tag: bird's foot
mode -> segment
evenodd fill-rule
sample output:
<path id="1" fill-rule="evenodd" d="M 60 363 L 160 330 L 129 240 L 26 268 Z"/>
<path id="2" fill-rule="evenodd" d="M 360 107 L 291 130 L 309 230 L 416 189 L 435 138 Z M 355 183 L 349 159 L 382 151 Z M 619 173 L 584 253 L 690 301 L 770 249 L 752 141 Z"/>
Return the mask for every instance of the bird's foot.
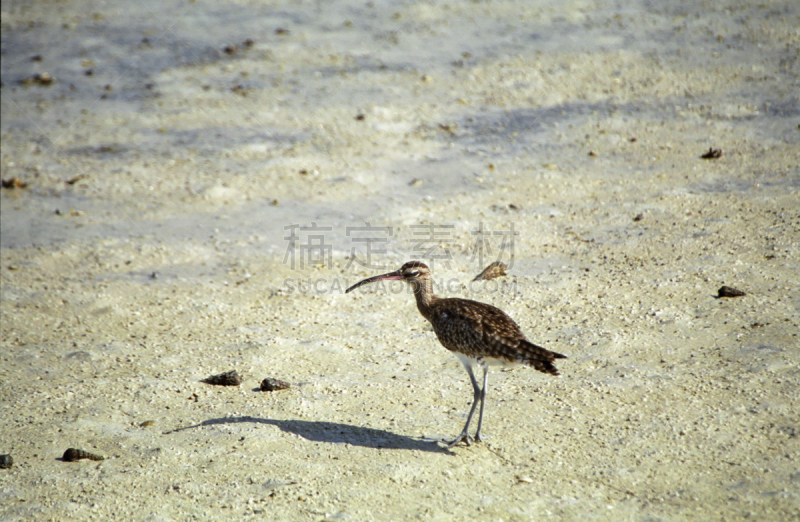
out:
<path id="1" fill-rule="evenodd" d="M 462 442 L 464 442 L 467 446 L 471 445 L 474 439 L 467 433 L 461 433 L 456 439 L 448 443 L 446 447 L 451 448 Z"/>
<path id="2" fill-rule="evenodd" d="M 479 442 L 485 439 L 480 434 L 476 434 L 475 439 L 466 432 L 462 432 L 456 439 L 448 443 L 446 447 L 451 448 L 462 442 L 464 442 L 467 446 L 471 446 L 473 442 Z"/>

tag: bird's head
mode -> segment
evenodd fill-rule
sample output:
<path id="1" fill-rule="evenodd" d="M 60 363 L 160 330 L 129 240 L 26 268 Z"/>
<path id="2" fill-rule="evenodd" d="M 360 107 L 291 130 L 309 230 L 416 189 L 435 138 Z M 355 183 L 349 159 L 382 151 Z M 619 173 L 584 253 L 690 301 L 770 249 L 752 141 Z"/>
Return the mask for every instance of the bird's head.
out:
<path id="1" fill-rule="evenodd" d="M 403 280 L 411 284 L 416 288 L 425 280 L 430 278 L 431 272 L 427 265 L 418 261 L 409 261 L 396 271 L 368 278 L 357 283 L 348 288 L 345 293 L 349 292 L 360 286 L 374 282 L 386 280 Z"/>

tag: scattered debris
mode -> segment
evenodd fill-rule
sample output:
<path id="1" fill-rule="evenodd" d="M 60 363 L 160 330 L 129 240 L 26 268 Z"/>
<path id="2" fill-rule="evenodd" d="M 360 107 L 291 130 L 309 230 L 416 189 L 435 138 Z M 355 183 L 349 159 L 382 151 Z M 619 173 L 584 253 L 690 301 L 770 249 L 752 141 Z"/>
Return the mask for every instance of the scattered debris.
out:
<path id="1" fill-rule="evenodd" d="M 87 459 L 95 461 L 100 461 L 104 460 L 104 457 L 79 449 L 74 448 L 70 448 L 65 451 L 62 458 L 64 461 L 71 462 L 77 461 L 83 459 Z"/>
<path id="2" fill-rule="evenodd" d="M 709 151 L 701 156 L 702 159 L 714 159 L 718 158 L 722 156 L 722 152 L 721 149 L 717 149 L 709 148 Z"/>
<path id="3" fill-rule="evenodd" d="M 275 30 L 275 34 L 285 36 L 290 34 L 290 30 L 283 28 L 278 28 Z"/>
<path id="4" fill-rule="evenodd" d="M 155 422 L 154 420 L 148 420 L 139 424 L 139 427 L 147 427 L 152 426 L 156 423 Z"/>
<path id="5" fill-rule="evenodd" d="M 722 298 L 723 297 L 738 297 L 746 295 L 746 293 L 742 291 L 732 287 L 726 286 L 721 286 L 718 291 L 718 297 Z"/>
<path id="6" fill-rule="evenodd" d="M 644 218 L 644 214 L 640 213 L 633 218 L 633 220 L 639 222 L 637 221 L 642 221 Z"/>
<path id="7" fill-rule="evenodd" d="M 4 455 L 0 455 L 0 469 L 10 469 L 13 465 L 13 458 L 8 454 L 2 454 Z"/>
<path id="8" fill-rule="evenodd" d="M 413 178 L 408 184 L 408 185 L 413 187 L 422 185 L 424 183 L 423 180 L 422 180 L 418 178 Z"/>
<path id="9" fill-rule="evenodd" d="M 499 261 L 495 261 L 488 266 L 477 276 L 472 281 L 487 280 L 493 279 L 498 277 L 502 277 L 507 275 L 507 267 L 504 263 Z"/>
<path id="10" fill-rule="evenodd" d="M 272 378 L 265 378 L 260 384 L 260 389 L 263 391 L 275 391 L 290 388 L 290 384 L 284 381 Z"/>
<path id="11" fill-rule="evenodd" d="M 67 183 L 65 184 L 72 185 L 83 179 L 87 177 L 85 174 L 80 174 L 74 177 L 64 182 Z"/>
<path id="12" fill-rule="evenodd" d="M 255 41 L 253 39 L 249 38 L 243 42 L 243 46 L 246 48 L 252 48 L 255 43 Z"/>
<path id="13" fill-rule="evenodd" d="M 13 177 L 7 180 L 2 180 L 2 188 L 25 188 L 29 185 L 17 177 Z"/>
<path id="14" fill-rule="evenodd" d="M 357 121 L 361 121 L 365 120 L 365 115 L 362 113 L 360 113 L 356 115 L 355 118 Z"/>
<path id="15" fill-rule="evenodd" d="M 21 84 L 27 86 L 34 85 L 38 85 L 47 86 L 53 83 L 54 80 L 50 74 L 45 72 L 41 73 L 38 73 L 28 78 L 21 80 Z"/>
<path id="16" fill-rule="evenodd" d="M 496 212 L 509 213 L 509 211 L 518 211 L 522 210 L 522 206 L 514 203 L 510 203 L 506 205 L 500 205 L 494 204 L 490 206 L 491 210 Z M 476 178 L 476 182 L 483 182 L 482 178 Z"/>
<path id="17" fill-rule="evenodd" d="M 231 88 L 232 92 L 233 92 L 242 96 L 247 96 L 248 92 L 247 88 L 240 84 L 238 84 Z"/>
<path id="18" fill-rule="evenodd" d="M 201 380 L 201 382 L 214 385 L 231 386 L 239 386 L 242 382 L 242 377 L 235 370 L 211 376 L 205 379 Z"/>
<path id="19" fill-rule="evenodd" d="M 238 46 L 235 44 L 231 44 L 224 47 L 224 52 L 229 55 L 235 55 L 238 51 Z"/>
<path id="20" fill-rule="evenodd" d="M 520 476 L 519 474 L 516 478 L 518 484 L 523 483 L 533 483 L 534 481 L 532 478 L 526 475 L 525 475 Z"/>
<path id="21" fill-rule="evenodd" d="M 596 152 L 592 151 L 591 150 L 588 154 L 588 156 L 592 157 L 596 157 L 599 155 Z"/>

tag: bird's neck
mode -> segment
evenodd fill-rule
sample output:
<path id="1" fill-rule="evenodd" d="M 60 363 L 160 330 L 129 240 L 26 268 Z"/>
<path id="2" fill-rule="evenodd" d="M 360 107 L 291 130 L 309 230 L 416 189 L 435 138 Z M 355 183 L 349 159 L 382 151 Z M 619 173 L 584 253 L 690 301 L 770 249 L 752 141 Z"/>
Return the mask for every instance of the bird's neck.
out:
<path id="1" fill-rule="evenodd" d="M 425 279 L 420 281 L 416 281 L 413 285 L 414 293 L 418 309 L 423 316 L 430 321 L 431 317 L 431 308 L 434 302 L 438 300 L 438 297 L 434 295 L 432 285 L 431 279 Z"/>

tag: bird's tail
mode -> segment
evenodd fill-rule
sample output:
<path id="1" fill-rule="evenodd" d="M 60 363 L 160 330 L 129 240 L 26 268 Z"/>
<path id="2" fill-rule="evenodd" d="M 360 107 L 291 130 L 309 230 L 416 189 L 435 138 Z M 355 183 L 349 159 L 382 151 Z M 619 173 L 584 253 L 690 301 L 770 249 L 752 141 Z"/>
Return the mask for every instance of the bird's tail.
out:
<path id="1" fill-rule="evenodd" d="M 560 374 L 558 370 L 552 362 L 556 359 L 566 359 L 566 356 L 546 349 L 530 342 L 526 340 L 521 340 L 520 345 L 525 354 L 524 363 L 534 367 L 536 370 L 556 376 Z"/>

